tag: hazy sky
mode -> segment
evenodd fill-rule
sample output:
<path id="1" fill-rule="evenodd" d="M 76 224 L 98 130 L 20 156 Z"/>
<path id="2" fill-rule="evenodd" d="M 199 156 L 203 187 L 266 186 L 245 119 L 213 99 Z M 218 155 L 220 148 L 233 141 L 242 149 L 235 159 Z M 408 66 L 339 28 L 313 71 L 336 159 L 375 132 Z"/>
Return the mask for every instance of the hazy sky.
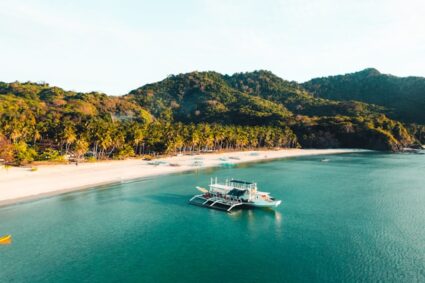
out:
<path id="1" fill-rule="evenodd" d="M 267 69 L 288 80 L 304 81 L 316 77 L 357 71 L 367 67 L 375 67 L 382 72 L 401 76 L 412 75 L 425 76 L 425 1 L 363 0 L 268 0 L 257 1 L 243 0 L 178 0 L 172 1 L 158 0 L 142 1 L 122 0 L 118 1 L 60 0 L 0 0 L 0 81 L 44 81 L 70 90 L 85 91 L 101 91 L 114 95 L 123 94 L 146 83 L 160 80 L 171 74 L 193 71 L 213 70 L 228 74 L 259 69 Z"/>

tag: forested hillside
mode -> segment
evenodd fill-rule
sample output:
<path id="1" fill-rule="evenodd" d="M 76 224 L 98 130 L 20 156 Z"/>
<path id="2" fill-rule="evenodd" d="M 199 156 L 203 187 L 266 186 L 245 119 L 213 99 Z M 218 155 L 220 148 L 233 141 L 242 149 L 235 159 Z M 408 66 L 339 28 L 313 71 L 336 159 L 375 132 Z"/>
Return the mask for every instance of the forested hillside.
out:
<path id="1" fill-rule="evenodd" d="M 257 125 L 262 125 L 279 124 L 291 115 L 284 105 L 256 96 L 251 95 L 233 88 L 225 81 L 223 76 L 214 72 L 195 72 L 191 73 L 172 76 L 158 83 L 147 85 L 131 92 L 127 97 L 146 107 L 150 112 L 158 118 L 162 118 L 171 121 L 192 122 L 197 123 L 202 122 L 226 124 Z"/>
<path id="2" fill-rule="evenodd" d="M 396 150 L 403 146 L 414 142 L 414 138 L 410 135 L 401 123 L 387 118 L 384 114 L 384 107 L 353 101 L 336 101 L 315 97 L 305 90 L 297 83 L 284 80 L 267 71 L 257 71 L 249 73 L 239 73 L 231 76 L 223 75 L 213 72 L 195 72 L 173 76 L 157 83 L 146 85 L 131 92 L 127 97 L 144 106 L 158 119 L 165 119 L 171 122 L 199 122 L 248 125 L 270 125 L 288 128 L 295 133 L 299 144 L 303 147 L 362 147 L 386 150 Z"/>
<path id="3" fill-rule="evenodd" d="M 343 75 L 333 76 L 313 79 L 303 84 L 303 87 L 309 91 L 317 97 L 341 101 L 354 100 L 379 105 L 386 108 L 385 113 L 391 118 L 408 123 L 425 124 L 425 78 L 417 77 L 398 77 L 390 75 L 382 74 L 376 69 L 366 69 L 359 72 Z"/>
<path id="4" fill-rule="evenodd" d="M 386 116 L 388 110 L 384 107 L 351 100 L 339 101 L 313 95 L 301 85 L 284 80 L 267 71 L 257 71 L 249 73 L 240 73 L 230 76 L 212 72 L 195 72 L 171 76 L 159 82 L 145 85 L 123 96 L 115 97 L 100 93 L 78 93 L 43 84 L 31 83 L 0 83 L 0 159 L 11 164 L 23 164 L 36 160 L 64 160 L 69 157 L 76 159 L 87 158 L 91 159 L 122 158 L 146 154 L 228 149 L 250 149 L 260 147 L 314 147 L 318 148 L 349 147 L 396 151 L 406 146 L 417 144 L 425 129 L 418 125 L 405 125 Z"/>

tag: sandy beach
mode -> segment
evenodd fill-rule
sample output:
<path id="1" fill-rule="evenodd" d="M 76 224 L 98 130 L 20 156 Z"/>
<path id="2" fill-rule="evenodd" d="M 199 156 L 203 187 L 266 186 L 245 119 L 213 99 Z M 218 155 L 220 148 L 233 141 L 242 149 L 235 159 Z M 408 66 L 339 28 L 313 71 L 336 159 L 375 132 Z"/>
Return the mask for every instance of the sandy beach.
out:
<path id="1" fill-rule="evenodd" d="M 300 156 L 349 153 L 363 151 L 354 149 L 286 149 L 282 150 L 213 153 L 194 155 L 185 155 L 169 157 L 148 161 L 137 159 L 89 163 L 62 165 L 49 165 L 37 166 L 37 171 L 32 171 L 28 168 L 13 167 L 8 169 L 0 168 L 0 206 L 12 204 L 33 199 L 45 197 L 102 185 L 164 174 L 168 174 L 211 167 L 221 166 L 224 162 L 228 164 L 250 162 Z"/>

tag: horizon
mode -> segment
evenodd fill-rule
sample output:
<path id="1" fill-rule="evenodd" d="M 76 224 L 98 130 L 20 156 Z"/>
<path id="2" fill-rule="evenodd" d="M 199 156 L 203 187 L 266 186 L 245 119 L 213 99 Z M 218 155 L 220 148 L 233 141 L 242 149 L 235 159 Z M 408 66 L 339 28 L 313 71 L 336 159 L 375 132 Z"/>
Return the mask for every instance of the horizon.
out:
<path id="1" fill-rule="evenodd" d="M 53 3 L 45 0 L 25 0 L 18 3 L 6 0 L 0 4 L 0 27 L 2 43 L 1 59 L 5 67 L 0 70 L 0 81 L 21 81 L 44 82 L 66 89 L 82 92 L 98 91 L 110 95 L 122 95 L 145 84 L 159 81 L 173 74 L 213 70 L 219 73 L 229 75 L 246 70 L 268 70 L 285 80 L 303 82 L 313 78 L 351 73 L 363 70 L 371 66 L 385 73 L 401 77 L 410 76 L 425 77 L 425 63 L 419 59 L 425 48 L 425 36 L 420 28 L 425 22 L 421 17 L 425 9 L 425 3 L 415 0 L 406 2 L 378 0 L 372 3 L 349 1 L 324 0 L 313 3 L 306 1 L 271 1 L 265 5 L 259 1 L 237 1 L 231 2 L 206 0 L 200 1 L 188 0 L 181 3 L 138 1 L 127 0 L 118 5 L 110 1 L 72 2 L 61 1 Z"/>

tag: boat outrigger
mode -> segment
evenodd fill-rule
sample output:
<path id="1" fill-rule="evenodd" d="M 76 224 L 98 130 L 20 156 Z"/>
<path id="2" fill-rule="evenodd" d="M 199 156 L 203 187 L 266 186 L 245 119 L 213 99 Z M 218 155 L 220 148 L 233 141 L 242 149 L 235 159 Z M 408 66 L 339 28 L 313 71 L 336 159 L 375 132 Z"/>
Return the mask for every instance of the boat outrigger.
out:
<path id="1" fill-rule="evenodd" d="M 191 204 L 198 205 L 210 208 L 220 209 L 229 212 L 236 207 L 240 207 L 244 206 L 249 207 L 276 207 L 281 204 L 281 200 L 277 200 L 270 196 L 270 193 L 258 191 L 256 183 L 249 182 L 231 179 L 232 180 L 227 180 L 223 183 L 218 182 L 217 178 L 212 178 L 208 189 L 200 187 L 195 187 L 203 194 L 196 195 L 191 198 L 189 202 Z"/>

